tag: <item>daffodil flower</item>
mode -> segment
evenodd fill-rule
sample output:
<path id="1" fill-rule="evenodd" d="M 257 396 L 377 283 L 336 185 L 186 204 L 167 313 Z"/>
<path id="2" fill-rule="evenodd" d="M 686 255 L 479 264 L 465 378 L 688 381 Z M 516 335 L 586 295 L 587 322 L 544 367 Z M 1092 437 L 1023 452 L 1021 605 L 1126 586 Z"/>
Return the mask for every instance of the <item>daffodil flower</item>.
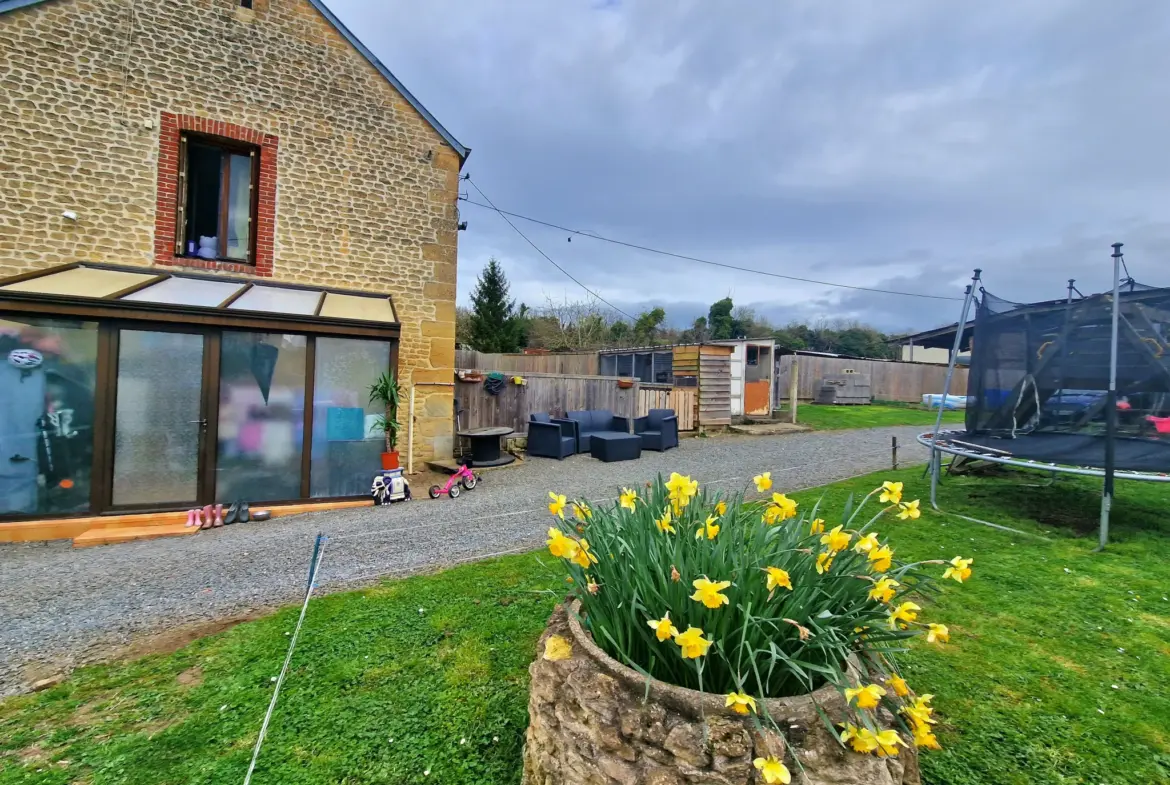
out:
<path id="1" fill-rule="evenodd" d="M 921 513 L 919 506 L 919 500 L 912 500 L 912 501 L 900 503 L 899 506 L 900 511 L 897 516 L 900 520 L 915 519 L 920 517 Z"/>
<path id="2" fill-rule="evenodd" d="M 709 609 L 717 609 L 724 605 L 729 604 L 729 599 L 720 593 L 732 585 L 730 581 L 713 582 L 704 577 L 693 581 L 693 586 L 696 590 L 690 598 L 703 604 Z"/>
<path id="3" fill-rule="evenodd" d="M 662 517 L 655 519 L 656 526 L 660 532 L 673 534 L 676 530 L 672 525 L 672 516 L 671 511 L 668 507 L 663 513 Z"/>
<path id="4" fill-rule="evenodd" d="M 689 625 L 687 630 L 675 635 L 675 642 L 681 649 L 682 657 L 690 659 L 696 659 L 705 655 L 714 641 L 702 638 L 703 630 Z"/>
<path id="5" fill-rule="evenodd" d="M 636 502 L 638 497 L 636 492 L 627 488 L 623 488 L 620 497 L 620 506 L 632 512 L 636 510 Z"/>
<path id="6" fill-rule="evenodd" d="M 881 573 L 890 569 L 892 562 L 893 551 L 886 545 L 869 552 L 868 558 L 874 571 Z"/>
<path id="7" fill-rule="evenodd" d="M 693 480 L 688 476 L 683 476 L 674 471 L 665 485 L 669 492 L 669 496 L 672 501 L 678 503 L 680 507 L 685 507 L 689 503 L 690 499 L 696 495 L 698 491 L 698 482 Z"/>
<path id="8" fill-rule="evenodd" d="M 772 498 L 772 506 L 776 507 L 780 512 L 780 520 L 785 520 L 796 516 L 797 503 L 782 493 L 773 493 Z"/>
<path id="9" fill-rule="evenodd" d="M 913 733 L 913 741 L 916 747 L 922 749 L 929 749 L 940 750 L 941 746 L 938 741 L 937 738 L 928 725 L 915 724 L 912 729 Z"/>
<path id="10" fill-rule="evenodd" d="M 825 521 L 819 518 L 815 518 L 810 525 L 810 534 L 813 535 L 823 533 Z"/>
<path id="11" fill-rule="evenodd" d="M 824 552 L 817 555 L 816 566 L 817 574 L 824 574 L 830 570 L 833 562 L 834 554 L 833 552 Z"/>
<path id="12" fill-rule="evenodd" d="M 846 722 L 840 736 L 840 740 L 844 743 L 849 743 L 851 747 L 855 752 L 862 753 L 869 753 L 877 749 L 877 740 L 873 733 L 866 728 L 859 728 L 851 723 Z"/>
<path id="13" fill-rule="evenodd" d="M 767 590 L 772 591 L 782 586 L 792 592 L 793 588 L 790 577 L 788 572 L 780 568 L 770 566 L 763 569 L 767 575 Z"/>
<path id="14" fill-rule="evenodd" d="M 662 642 L 668 640 L 678 634 L 677 630 L 670 619 L 668 611 L 661 620 L 651 620 L 647 622 L 648 626 L 655 631 L 658 641 Z"/>
<path id="15" fill-rule="evenodd" d="M 872 532 L 860 538 L 853 546 L 854 550 L 859 553 L 869 553 L 880 546 L 877 533 Z"/>
<path id="16" fill-rule="evenodd" d="M 933 698 L 933 694 L 927 694 L 917 697 L 913 702 L 902 709 L 902 713 L 906 715 L 915 726 L 921 725 L 927 726 L 936 722 L 932 717 L 933 709 L 929 704 Z"/>
<path id="17" fill-rule="evenodd" d="M 718 516 L 722 516 L 726 514 L 727 508 L 726 501 L 720 500 L 715 506 L 715 511 Z"/>
<path id="18" fill-rule="evenodd" d="M 788 785 L 791 781 L 791 774 L 784 764 L 774 756 L 756 758 L 753 762 L 753 766 L 757 769 L 767 785 Z"/>
<path id="19" fill-rule="evenodd" d="M 838 525 L 821 537 L 820 541 L 823 545 L 827 546 L 828 550 L 835 553 L 846 549 L 849 545 L 852 536 L 847 532 L 843 532 L 843 525 Z"/>
<path id="20" fill-rule="evenodd" d="M 753 477 L 753 481 L 755 485 L 757 492 L 764 493 L 772 487 L 772 482 L 770 472 L 764 472 Z"/>
<path id="21" fill-rule="evenodd" d="M 706 519 L 704 524 L 696 531 L 695 538 L 697 540 L 701 539 L 705 535 L 708 540 L 714 540 L 720 531 L 721 527 L 715 523 L 717 517 L 711 516 Z"/>
<path id="22" fill-rule="evenodd" d="M 912 622 L 917 618 L 917 613 L 922 608 L 911 600 L 903 603 L 891 610 L 888 620 L 888 624 L 891 629 L 895 629 L 898 624 Z"/>
<path id="23" fill-rule="evenodd" d="M 592 564 L 598 563 L 597 557 L 589 552 L 589 543 L 582 537 L 577 543 L 578 547 L 576 552 L 569 559 L 583 568 L 587 568 Z"/>
<path id="24" fill-rule="evenodd" d="M 944 580 L 952 577 L 956 582 L 962 583 L 970 577 L 972 573 L 970 566 L 973 562 L 973 558 L 966 559 L 956 556 L 949 562 L 950 566 L 945 570 L 943 576 Z"/>
<path id="25" fill-rule="evenodd" d="M 574 515 L 578 520 L 585 521 L 592 518 L 592 512 L 588 505 L 584 502 L 572 502 L 572 507 Z"/>
<path id="26" fill-rule="evenodd" d="M 552 515 L 557 516 L 564 521 L 564 509 L 567 502 L 565 496 L 557 494 L 554 492 L 549 492 L 549 496 L 552 501 L 547 507 Z"/>
<path id="27" fill-rule="evenodd" d="M 891 687 L 896 695 L 900 697 L 905 697 L 909 695 L 909 688 L 906 681 L 901 677 L 896 674 L 892 674 L 886 679 L 886 683 Z"/>
<path id="28" fill-rule="evenodd" d="M 945 643 L 949 642 L 949 630 L 947 626 L 943 624 L 932 623 L 928 624 L 927 643 Z"/>
<path id="29" fill-rule="evenodd" d="M 881 484 L 880 491 L 879 502 L 885 504 L 897 504 L 901 501 L 903 489 L 903 482 L 896 482 L 886 481 Z"/>
<path id="30" fill-rule="evenodd" d="M 578 549 L 576 542 L 567 536 L 557 528 L 551 527 L 547 533 L 549 538 L 546 543 L 552 556 L 559 558 L 563 558 L 570 559 L 575 555 Z"/>
<path id="31" fill-rule="evenodd" d="M 891 600 L 900 584 L 899 582 L 891 578 L 883 577 L 875 582 L 874 586 L 869 590 L 868 595 L 870 599 L 883 603 L 887 603 Z"/>
<path id="32" fill-rule="evenodd" d="M 844 694 L 847 702 L 852 702 L 856 699 L 855 705 L 860 709 L 872 709 L 877 707 L 880 703 L 880 699 L 887 694 L 886 690 L 878 684 L 870 684 L 863 687 L 845 689 Z"/>
<path id="33" fill-rule="evenodd" d="M 893 757 L 897 756 L 899 751 L 896 745 L 905 744 L 896 731 L 892 729 L 888 729 L 880 732 L 875 735 L 877 743 L 877 748 L 876 753 L 879 758 L 884 757 Z"/>
<path id="34" fill-rule="evenodd" d="M 757 710 L 756 702 L 754 698 L 744 693 L 731 692 L 726 696 L 725 707 L 729 707 L 736 713 L 743 715 L 747 715 Z"/>
<path id="35" fill-rule="evenodd" d="M 780 521 L 782 512 L 780 508 L 773 505 L 770 505 L 766 507 L 761 519 L 766 525 L 770 526 L 774 525 Z"/>

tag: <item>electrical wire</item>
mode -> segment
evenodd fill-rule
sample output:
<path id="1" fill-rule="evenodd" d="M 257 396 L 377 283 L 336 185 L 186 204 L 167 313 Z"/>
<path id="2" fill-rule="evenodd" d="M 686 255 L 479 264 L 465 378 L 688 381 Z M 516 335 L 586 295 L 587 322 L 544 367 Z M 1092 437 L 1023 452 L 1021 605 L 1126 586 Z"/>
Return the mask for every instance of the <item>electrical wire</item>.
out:
<path id="1" fill-rule="evenodd" d="M 509 215 L 495 206 L 483 190 L 470 178 L 470 174 L 464 174 L 463 179 L 470 183 L 488 203 L 488 206 L 475 202 L 470 203 L 495 210 L 509 225 L 520 236 L 551 264 L 567 277 L 587 292 L 632 322 L 637 322 L 636 318 L 606 300 L 579 280 L 558 264 L 542 250 L 510 220 Z"/>
<path id="2" fill-rule="evenodd" d="M 599 235 L 593 232 L 573 229 L 518 213 L 502 210 L 488 200 L 489 204 L 483 204 L 464 196 L 460 199 L 470 204 L 497 212 L 515 228 L 508 216 L 569 233 L 594 239 L 633 249 L 679 259 L 727 269 L 816 285 L 900 296 L 950 301 L 961 301 L 965 298 L 908 292 L 823 281 L 739 266 L 668 251 Z M 465 174 L 466 179 L 483 195 L 478 186 Z"/>

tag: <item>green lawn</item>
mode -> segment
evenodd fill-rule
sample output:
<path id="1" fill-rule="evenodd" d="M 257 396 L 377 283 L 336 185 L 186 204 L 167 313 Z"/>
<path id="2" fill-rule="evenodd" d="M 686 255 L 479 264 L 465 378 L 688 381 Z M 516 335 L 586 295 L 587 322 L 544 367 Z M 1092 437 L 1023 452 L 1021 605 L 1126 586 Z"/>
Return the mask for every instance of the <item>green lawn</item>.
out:
<path id="1" fill-rule="evenodd" d="M 1093 483 L 1066 480 L 1049 489 L 1026 488 L 1015 478 L 956 478 L 944 485 L 943 505 L 1048 536 L 1047 542 L 928 513 L 916 522 L 889 522 L 882 528 L 903 558 L 975 556 L 975 576 L 964 586 L 949 583 L 923 616 L 950 624 L 952 642 L 944 648 L 920 645 L 904 658 L 911 686 L 934 693 L 944 750 L 923 756 L 925 781 L 934 785 L 1142 785 L 1170 782 L 1170 572 L 1165 556 L 1170 530 L 1170 487 L 1121 483 L 1115 514 L 1116 541 L 1105 554 L 1091 554 L 1094 538 L 1075 536 L 1092 528 L 1098 506 Z M 493 785 L 518 782 L 526 703 L 526 672 L 538 633 L 565 584 L 526 554 L 313 600 L 254 783 L 470 783 Z M 299 609 L 291 608 L 199 641 L 173 654 L 151 656 L 133 663 L 83 668 L 56 688 L 0 703 L 0 783 L 240 783 Z M 827 502 L 835 506 L 848 490 L 872 487 L 876 476 L 829 487 Z M 927 495 L 919 469 L 896 473 L 914 495 Z M 805 504 L 820 494 L 799 494 Z"/>
<path id="2" fill-rule="evenodd" d="M 861 406 L 800 404 L 797 410 L 798 423 L 806 425 L 816 430 L 831 430 L 872 428 L 907 425 L 920 425 L 929 428 L 936 423 L 937 410 L 931 411 L 917 405 L 894 402 L 875 403 Z M 962 423 L 964 415 L 963 411 L 946 411 L 943 418 L 943 423 Z M 786 404 L 778 416 L 787 422 L 788 408 Z"/>

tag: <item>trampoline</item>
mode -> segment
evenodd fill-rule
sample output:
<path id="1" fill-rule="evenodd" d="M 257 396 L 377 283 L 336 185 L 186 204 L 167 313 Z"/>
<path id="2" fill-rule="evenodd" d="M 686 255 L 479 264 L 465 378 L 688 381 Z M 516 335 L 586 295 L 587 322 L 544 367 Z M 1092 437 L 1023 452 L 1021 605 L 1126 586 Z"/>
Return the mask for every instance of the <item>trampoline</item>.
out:
<path id="1" fill-rule="evenodd" d="M 937 510 L 937 487 L 943 473 L 942 454 L 951 455 L 951 468 L 966 462 L 983 462 L 1052 473 L 1103 477 L 1100 547 L 1106 544 L 1114 479 L 1170 482 L 1170 288 L 1147 286 L 1122 276 L 1121 243 L 1113 245 L 1114 285 L 1111 292 L 1084 296 L 1070 279 L 1065 299 L 1022 304 L 998 297 L 981 288 L 981 271 L 976 270 L 966 294 L 942 394 L 949 395 L 954 366 L 972 304 L 976 304 L 964 430 L 942 430 L 940 412 L 934 431 L 918 436 L 918 442 L 930 448 L 931 502 Z"/>

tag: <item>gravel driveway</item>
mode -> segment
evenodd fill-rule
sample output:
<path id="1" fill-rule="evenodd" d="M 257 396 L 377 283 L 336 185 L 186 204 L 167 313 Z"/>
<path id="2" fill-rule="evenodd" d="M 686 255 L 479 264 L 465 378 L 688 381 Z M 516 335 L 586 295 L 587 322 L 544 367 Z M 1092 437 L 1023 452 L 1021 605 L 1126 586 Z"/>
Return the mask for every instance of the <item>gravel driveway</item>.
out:
<path id="1" fill-rule="evenodd" d="M 925 460 L 925 451 L 913 441 L 920 427 L 795 434 L 775 437 L 726 436 L 684 440 L 680 448 L 664 454 L 648 452 L 637 462 L 605 464 L 580 455 L 562 462 L 536 458 L 518 467 L 488 473 L 482 486 L 456 500 L 418 501 L 390 506 L 317 513 L 220 529 L 186 538 L 163 539 L 76 550 L 67 542 L 0 545 L 0 696 L 16 692 L 29 682 L 108 655 L 145 634 L 245 615 L 294 600 L 303 591 L 314 537 L 320 531 L 328 535 L 319 584 L 331 591 L 381 575 L 414 572 L 438 565 L 539 546 L 549 523 L 545 507 L 549 490 L 587 498 L 615 497 L 617 487 L 652 480 L 657 474 L 679 471 L 704 483 L 740 487 L 761 470 L 771 470 L 777 490 L 795 490 L 890 466 L 890 436 L 897 435 L 903 464 Z"/>

